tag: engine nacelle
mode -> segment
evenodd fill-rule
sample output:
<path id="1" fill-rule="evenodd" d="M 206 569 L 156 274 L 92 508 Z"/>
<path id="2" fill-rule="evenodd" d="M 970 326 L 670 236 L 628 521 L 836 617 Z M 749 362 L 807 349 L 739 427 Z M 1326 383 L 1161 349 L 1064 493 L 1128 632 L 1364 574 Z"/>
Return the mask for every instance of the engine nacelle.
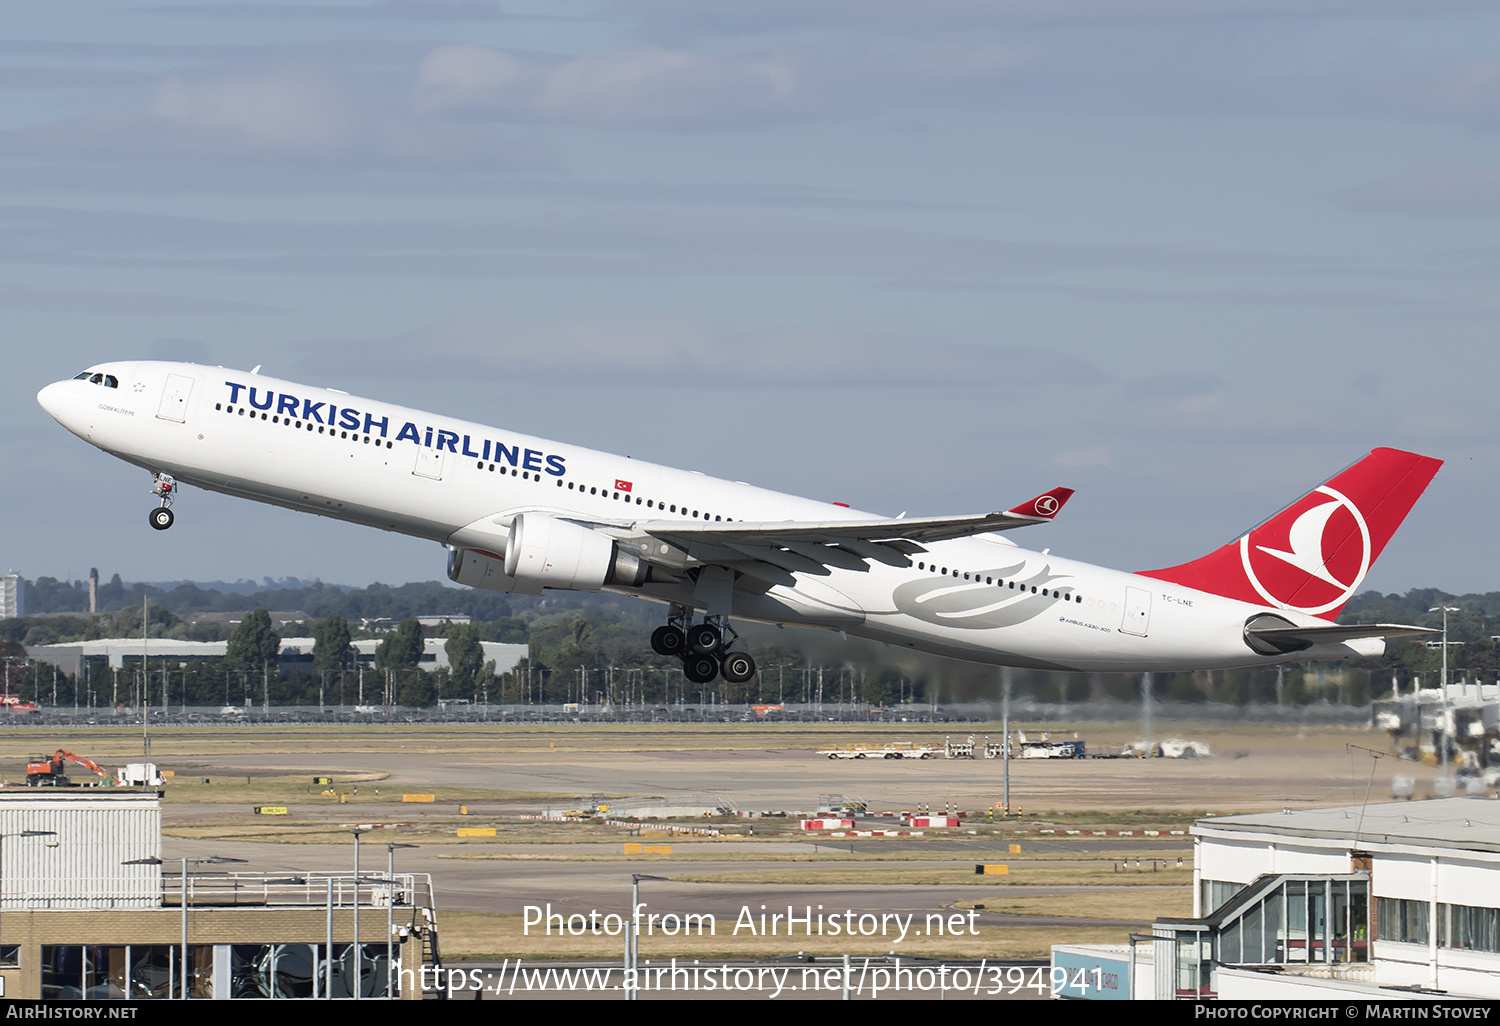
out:
<path id="1" fill-rule="evenodd" d="M 538 588 L 528 588 L 504 573 L 504 559 L 494 553 L 481 550 L 449 547 L 447 574 L 450 580 L 456 583 L 475 588 L 505 592 L 538 592 Z"/>
<path id="2" fill-rule="evenodd" d="M 631 552 L 621 550 L 616 541 L 591 529 L 539 513 L 522 513 L 514 518 L 506 550 L 504 573 L 522 585 L 555 589 L 597 591 L 608 585 L 639 586 L 647 580 L 649 566 Z"/>

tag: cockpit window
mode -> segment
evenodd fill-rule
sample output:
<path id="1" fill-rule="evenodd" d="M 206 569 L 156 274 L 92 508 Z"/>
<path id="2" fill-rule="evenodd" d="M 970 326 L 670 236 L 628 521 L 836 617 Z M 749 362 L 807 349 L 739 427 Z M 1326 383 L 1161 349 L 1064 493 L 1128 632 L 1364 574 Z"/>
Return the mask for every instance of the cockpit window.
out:
<path id="1" fill-rule="evenodd" d="M 92 383 L 101 385 L 111 388 L 118 388 L 118 380 L 114 375 L 85 371 L 75 376 L 75 380 L 86 380 Z"/>

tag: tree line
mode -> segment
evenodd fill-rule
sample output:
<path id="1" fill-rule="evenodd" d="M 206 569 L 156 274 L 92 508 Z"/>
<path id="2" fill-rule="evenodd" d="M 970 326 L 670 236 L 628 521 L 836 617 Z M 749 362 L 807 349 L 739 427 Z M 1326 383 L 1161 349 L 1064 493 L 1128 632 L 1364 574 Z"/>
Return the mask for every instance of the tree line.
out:
<path id="1" fill-rule="evenodd" d="M 314 637 L 311 670 L 276 671 L 281 641 L 263 605 L 242 617 L 238 625 L 194 624 L 161 602 L 148 602 L 144 632 L 152 637 L 229 641 L 226 658 L 181 666 L 148 664 L 144 682 L 138 666 L 117 673 L 88 671 L 81 682 L 25 661 L 25 646 L 106 637 L 140 637 L 143 629 L 140 603 L 94 616 L 38 616 L 0 622 L 0 656 L 9 656 L 2 680 L 8 693 L 50 704 L 55 685 L 59 704 L 101 706 L 117 701 L 197 705 L 328 705 L 383 704 L 424 707 L 441 700 L 520 704 L 640 704 L 762 703 L 903 705 L 995 700 L 1000 692 L 1000 670 L 816 632 L 738 625 L 761 671 L 746 684 L 692 685 L 683 678 L 679 662 L 650 652 L 649 632 L 661 619 L 659 605 L 610 595 L 501 596 L 428 584 L 336 592 L 356 608 L 373 594 L 380 609 L 399 592 L 410 605 L 395 630 L 376 635 L 337 611 L 283 627 L 287 636 Z M 1420 680 L 1425 687 L 1437 684 L 1442 651 L 1419 640 L 1392 644 L 1379 660 L 1153 675 L 1153 696 L 1163 701 L 1299 705 L 1317 702 L 1362 705 Z M 1500 593 L 1454 597 L 1428 588 L 1399 595 L 1365 594 L 1350 600 L 1343 621 L 1438 624 L 1433 607 L 1449 605 L 1449 662 L 1455 677 L 1493 681 L 1500 662 L 1492 610 L 1500 609 Z M 1139 675 L 1008 670 L 1013 696 L 1045 702 L 1136 701 L 1142 688 Z M 491 613 L 491 618 L 424 629 L 414 617 L 433 588 L 452 601 L 471 600 L 466 609 Z M 527 644 L 528 657 L 507 673 L 484 661 L 482 640 Z M 433 672 L 422 667 L 423 636 L 441 637 L 451 668 Z M 360 669 L 350 653 L 353 639 L 379 637 L 374 665 Z M 272 592 L 279 608 L 295 607 L 281 591 Z M 294 588 L 302 597 L 322 585 Z"/>

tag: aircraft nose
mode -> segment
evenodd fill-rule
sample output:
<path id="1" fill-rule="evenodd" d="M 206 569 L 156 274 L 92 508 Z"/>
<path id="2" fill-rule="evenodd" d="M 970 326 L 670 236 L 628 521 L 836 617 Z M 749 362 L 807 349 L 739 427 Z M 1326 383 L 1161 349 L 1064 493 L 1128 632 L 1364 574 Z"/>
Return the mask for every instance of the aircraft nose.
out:
<path id="1" fill-rule="evenodd" d="M 66 405 L 67 382 L 60 382 L 50 384 L 39 391 L 37 395 L 37 400 L 39 404 L 48 414 L 62 424 Z"/>

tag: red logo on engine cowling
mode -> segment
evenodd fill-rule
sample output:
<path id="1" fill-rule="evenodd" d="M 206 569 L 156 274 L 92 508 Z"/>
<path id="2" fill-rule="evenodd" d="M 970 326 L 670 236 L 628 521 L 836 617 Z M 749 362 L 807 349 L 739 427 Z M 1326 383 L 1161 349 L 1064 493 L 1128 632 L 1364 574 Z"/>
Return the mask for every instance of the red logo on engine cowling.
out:
<path id="1" fill-rule="evenodd" d="M 1343 494 L 1324 485 L 1239 541 L 1244 571 L 1259 596 L 1279 607 L 1317 615 L 1339 607 L 1351 597 L 1369 571 L 1372 549 L 1368 526 L 1358 507 Z"/>

